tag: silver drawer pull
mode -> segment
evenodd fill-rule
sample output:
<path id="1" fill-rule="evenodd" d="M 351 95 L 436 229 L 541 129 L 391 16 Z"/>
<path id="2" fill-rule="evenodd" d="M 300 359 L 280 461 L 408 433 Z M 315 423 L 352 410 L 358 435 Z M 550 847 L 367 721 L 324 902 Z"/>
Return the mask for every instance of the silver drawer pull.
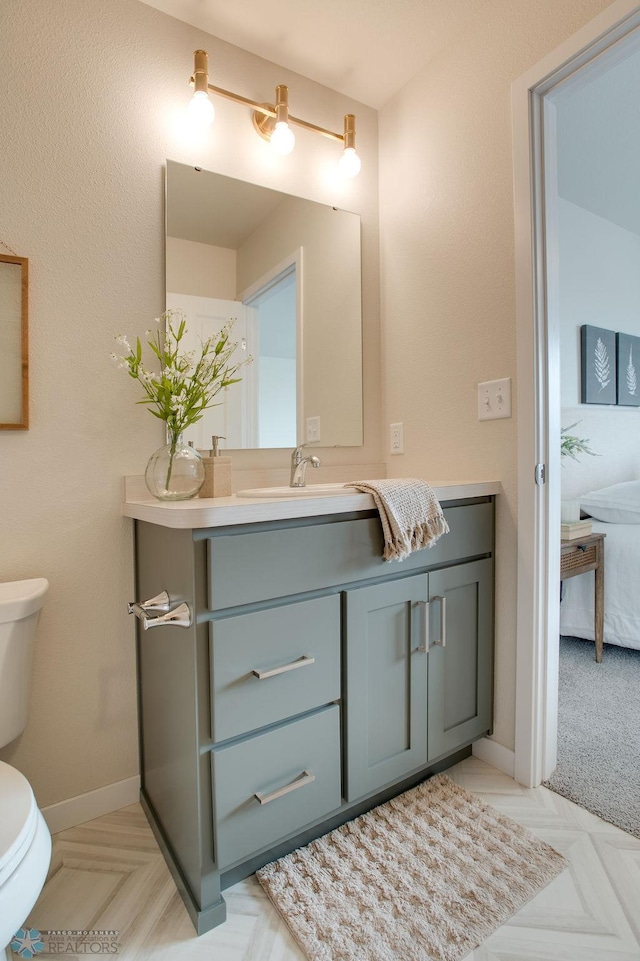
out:
<path id="1" fill-rule="evenodd" d="M 434 646 L 439 646 L 446 647 L 446 596 L 436 595 L 430 599 L 441 603 L 441 637 L 433 642 Z"/>
<path id="2" fill-rule="evenodd" d="M 300 776 L 288 784 L 268 794 L 263 794 L 257 791 L 253 796 L 262 804 L 267 804 L 289 793 L 305 786 L 315 781 L 315 775 L 305 769 Z"/>
<path id="3" fill-rule="evenodd" d="M 273 669 L 262 671 L 255 668 L 251 673 L 260 680 L 268 678 L 307 666 L 312 666 L 315 662 L 315 658 L 304 654 L 302 657 L 294 661 Z"/>
<path id="4" fill-rule="evenodd" d="M 418 601 L 417 606 L 422 612 L 422 620 L 421 624 L 422 630 L 422 644 L 417 649 L 418 652 L 429 653 L 430 648 L 429 625 L 429 603 L 424 601 Z"/>

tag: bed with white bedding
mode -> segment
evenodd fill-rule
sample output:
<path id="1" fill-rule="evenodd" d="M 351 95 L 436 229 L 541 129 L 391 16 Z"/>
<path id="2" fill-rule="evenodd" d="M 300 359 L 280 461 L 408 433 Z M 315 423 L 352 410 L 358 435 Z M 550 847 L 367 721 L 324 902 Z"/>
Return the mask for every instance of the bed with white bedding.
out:
<path id="1" fill-rule="evenodd" d="M 619 484 L 583 495 L 580 499 L 581 509 L 593 518 L 592 527 L 594 532 L 606 534 L 604 545 L 604 643 L 640 650 L 640 480 Z M 592 572 L 564 580 L 560 610 L 560 634 L 594 640 L 594 574 Z"/>
<path id="2" fill-rule="evenodd" d="M 633 524 L 613 524 L 593 520 L 593 533 L 605 533 L 604 550 L 604 643 L 630 648 L 640 649 L 640 526 Z M 560 610 L 560 634 L 594 640 L 594 572 L 564 580 Z"/>

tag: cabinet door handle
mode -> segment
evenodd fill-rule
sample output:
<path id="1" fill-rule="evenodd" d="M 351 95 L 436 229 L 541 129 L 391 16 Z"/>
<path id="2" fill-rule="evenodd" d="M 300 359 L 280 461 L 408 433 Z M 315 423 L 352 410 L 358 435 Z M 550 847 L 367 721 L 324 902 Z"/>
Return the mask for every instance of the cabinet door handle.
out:
<path id="1" fill-rule="evenodd" d="M 300 776 L 288 784 L 268 794 L 264 794 L 260 792 L 256 792 L 254 796 L 261 805 L 269 803 L 289 793 L 305 786 L 315 781 L 315 775 L 305 769 Z"/>
<path id="2" fill-rule="evenodd" d="M 420 652 L 429 654 L 430 646 L 429 621 L 429 602 L 423 601 L 417 601 L 417 607 L 422 611 L 421 632 L 421 638 L 422 642 L 417 649 Z"/>
<path id="3" fill-rule="evenodd" d="M 252 674 L 260 680 L 268 678 L 288 672 L 300 668 L 313 665 L 315 662 L 315 658 L 308 655 L 302 655 L 299 659 L 270 670 L 265 670 L 253 669 Z"/>
<path id="4" fill-rule="evenodd" d="M 433 642 L 434 646 L 446 647 L 446 596 L 438 595 L 431 598 L 431 600 L 440 602 L 441 608 L 441 637 Z"/>

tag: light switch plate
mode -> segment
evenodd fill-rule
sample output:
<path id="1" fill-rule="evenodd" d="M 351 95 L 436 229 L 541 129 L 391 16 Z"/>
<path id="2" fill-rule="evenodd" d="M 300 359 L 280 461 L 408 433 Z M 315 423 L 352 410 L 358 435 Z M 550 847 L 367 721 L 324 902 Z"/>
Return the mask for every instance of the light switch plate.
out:
<path id="1" fill-rule="evenodd" d="M 390 452 L 392 455 L 397 454 L 403 454 L 404 450 L 403 441 L 403 422 L 390 424 Z"/>
<path id="2" fill-rule="evenodd" d="M 505 378 L 478 384 L 478 420 L 485 420 L 511 417 L 512 412 L 511 403 L 511 379 Z"/>
<path id="3" fill-rule="evenodd" d="M 306 418 L 306 443 L 316 443 L 320 441 L 320 416 L 315 416 Z"/>

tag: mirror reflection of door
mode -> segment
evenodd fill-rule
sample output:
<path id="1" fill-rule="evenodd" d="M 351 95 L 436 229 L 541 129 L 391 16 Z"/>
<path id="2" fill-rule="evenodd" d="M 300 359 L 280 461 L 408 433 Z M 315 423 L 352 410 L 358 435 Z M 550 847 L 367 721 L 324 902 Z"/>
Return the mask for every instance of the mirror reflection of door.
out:
<path id="1" fill-rule="evenodd" d="M 219 393 L 216 398 L 216 404 L 205 411 L 203 417 L 184 432 L 184 442 L 193 441 L 194 447 L 210 451 L 212 434 L 225 438 L 220 447 L 235 448 L 258 446 L 252 442 L 257 434 L 254 365 L 249 364 L 242 368 L 242 380 Z M 251 310 L 238 301 L 171 293 L 166 294 L 167 309 L 183 310 L 187 321 L 187 333 L 183 341 L 184 350 L 198 349 L 201 343 L 211 336 L 217 334 L 227 323 L 234 322 L 232 336 L 238 345 L 231 362 L 242 360 L 250 353 L 248 340 L 247 317 Z"/>
<path id="2" fill-rule="evenodd" d="M 232 339 L 238 343 L 230 362 L 235 363 L 250 357 L 254 360 L 239 371 L 241 381 L 218 393 L 215 405 L 205 411 L 202 418 L 184 432 L 184 439 L 199 449 L 210 450 L 212 434 L 224 438 L 220 446 L 227 449 L 296 447 L 300 373 L 298 298 L 296 262 L 291 263 L 273 276 L 262 278 L 241 301 L 172 293 L 167 293 L 167 308 L 184 311 L 187 322 L 187 333 L 183 342 L 185 351 L 196 349 L 208 338 L 218 333 L 224 325 L 233 322 Z"/>
<path id="3" fill-rule="evenodd" d="M 298 366 L 296 362 L 297 322 L 296 266 L 294 262 L 273 279 L 268 280 L 253 294 L 244 301 L 250 312 L 247 319 L 248 340 L 252 356 L 258 362 L 250 365 L 257 388 L 257 409 L 253 418 L 257 428 L 257 435 L 249 446 L 261 448 L 295 447 L 297 443 L 297 396 Z"/>

